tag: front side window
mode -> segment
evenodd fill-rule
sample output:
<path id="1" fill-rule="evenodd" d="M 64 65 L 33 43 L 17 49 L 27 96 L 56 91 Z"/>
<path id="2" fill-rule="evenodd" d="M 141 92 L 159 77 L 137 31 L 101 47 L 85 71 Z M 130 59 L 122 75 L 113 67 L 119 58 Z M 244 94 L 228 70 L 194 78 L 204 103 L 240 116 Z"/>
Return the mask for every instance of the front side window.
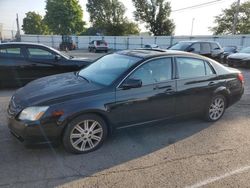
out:
<path id="1" fill-rule="evenodd" d="M 103 85 L 107 86 L 111 84 L 132 66 L 142 59 L 141 58 L 124 55 L 116 54 L 111 54 L 103 57 L 99 59 L 95 62 L 79 72 L 79 76 L 81 76 L 89 80 L 90 81 Z"/>
<path id="2" fill-rule="evenodd" d="M 197 53 L 201 51 L 200 43 L 196 43 L 194 44 L 190 47 L 194 49 L 194 51 L 192 51 Z"/>
<path id="3" fill-rule="evenodd" d="M 0 51 L 0 56 L 15 57 L 23 57 L 23 54 L 21 52 L 21 48 L 9 47 L 5 48 L 1 48 Z"/>
<path id="4" fill-rule="evenodd" d="M 211 46 L 212 50 L 217 50 L 221 48 L 215 43 L 211 43 Z"/>
<path id="5" fill-rule="evenodd" d="M 138 79 L 142 81 L 142 85 L 148 85 L 152 84 L 166 81 L 171 80 L 172 76 L 172 63 L 171 58 L 163 58 L 159 59 L 153 60 L 141 66 L 134 72 L 133 72 L 129 78 L 134 79 Z"/>
<path id="6" fill-rule="evenodd" d="M 54 55 L 50 52 L 46 50 L 39 48 L 27 48 L 28 52 L 28 54 L 29 58 L 36 59 L 54 59 Z"/>
<path id="7" fill-rule="evenodd" d="M 206 75 L 205 62 L 202 60 L 191 58 L 179 57 L 181 58 L 177 58 L 177 66 L 179 77 L 179 78 L 183 79 L 188 78 L 192 78 L 204 76 Z"/>

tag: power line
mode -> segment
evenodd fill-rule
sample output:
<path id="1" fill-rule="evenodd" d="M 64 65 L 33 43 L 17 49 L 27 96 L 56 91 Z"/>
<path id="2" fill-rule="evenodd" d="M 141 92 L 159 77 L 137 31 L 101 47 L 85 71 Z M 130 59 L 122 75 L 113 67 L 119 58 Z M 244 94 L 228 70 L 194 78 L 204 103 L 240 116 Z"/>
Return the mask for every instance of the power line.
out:
<path id="1" fill-rule="evenodd" d="M 209 6 L 214 4 L 219 3 L 223 1 L 226 1 L 224 0 L 215 0 L 208 2 L 204 3 L 191 6 L 178 9 L 172 11 L 172 12 L 176 12 L 185 10 L 190 9 L 200 8 L 205 6 Z"/>

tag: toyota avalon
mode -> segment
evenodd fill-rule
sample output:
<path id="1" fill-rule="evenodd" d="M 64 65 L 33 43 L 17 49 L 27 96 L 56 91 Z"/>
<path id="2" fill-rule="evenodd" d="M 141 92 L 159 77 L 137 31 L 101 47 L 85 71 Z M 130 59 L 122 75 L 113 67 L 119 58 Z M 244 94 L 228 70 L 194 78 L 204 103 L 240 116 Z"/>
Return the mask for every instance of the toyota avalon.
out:
<path id="1" fill-rule="evenodd" d="M 27 144 L 53 143 L 62 142 L 67 151 L 75 153 L 85 153 L 95 150 L 101 146 L 106 138 L 113 130 L 118 129 L 163 121 L 172 118 L 176 118 L 185 115 L 197 114 L 201 115 L 208 121 L 217 121 L 222 117 L 226 109 L 240 99 L 244 91 L 244 79 L 242 73 L 236 69 L 228 68 L 208 58 L 191 53 L 175 51 L 166 51 L 158 49 L 141 49 L 139 50 L 128 50 L 106 55 L 84 69 L 77 72 L 65 73 L 46 77 L 33 81 L 17 91 L 12 97 L 8 109 L 9 129 L 13 135 Z"/>

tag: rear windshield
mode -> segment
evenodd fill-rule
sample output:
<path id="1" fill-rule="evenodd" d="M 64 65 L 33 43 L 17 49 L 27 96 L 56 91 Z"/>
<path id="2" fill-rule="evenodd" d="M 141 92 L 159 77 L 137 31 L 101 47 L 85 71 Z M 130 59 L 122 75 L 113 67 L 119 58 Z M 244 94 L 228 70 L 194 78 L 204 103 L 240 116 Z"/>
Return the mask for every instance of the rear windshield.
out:
<path id="1" fill-rule="evenodd" d="M 190 42 L 179 42 L 173 45 L 173 46 L 168 49 L 172 50 L 179 50 L 183 51 L 187 49 L 192 43 Z"/>
<path id="2" fill-rule="evenodd" d="M 99 45 L 106 44 L 106 42 L 104 41 L 96 41 L 96 44 Z"/>

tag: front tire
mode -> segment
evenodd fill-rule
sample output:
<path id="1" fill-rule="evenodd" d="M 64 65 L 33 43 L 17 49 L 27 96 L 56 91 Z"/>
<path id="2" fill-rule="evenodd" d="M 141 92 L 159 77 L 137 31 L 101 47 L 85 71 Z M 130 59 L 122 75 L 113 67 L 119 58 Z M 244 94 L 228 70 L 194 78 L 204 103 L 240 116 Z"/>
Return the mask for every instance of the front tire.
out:
<path id="1" fill-rule="evenodd" d="M 225 111 L 227 103 L 226 105 L 226 101 L 227 102 L 225 97 L 223 95 L 219 94 L 212 97 L 211 101 L 208 106 L 206 110 L 205 117 L 206 120 L 210 122 L 214 122 L 220 119 L 223 115 Z"/>
<path id="2" fill-rule="evenodd" d="M 104 120 L 100 117 L 94 114 L 87 114 L 78 117 L 69 123 L 64 133 L 63 138 L 63 144 L 66 150 L 67 151 L 72 153 L 81 154 L 91 152 L 99 148 L 103 143 L 107 136 L 107 126 Z"/>

